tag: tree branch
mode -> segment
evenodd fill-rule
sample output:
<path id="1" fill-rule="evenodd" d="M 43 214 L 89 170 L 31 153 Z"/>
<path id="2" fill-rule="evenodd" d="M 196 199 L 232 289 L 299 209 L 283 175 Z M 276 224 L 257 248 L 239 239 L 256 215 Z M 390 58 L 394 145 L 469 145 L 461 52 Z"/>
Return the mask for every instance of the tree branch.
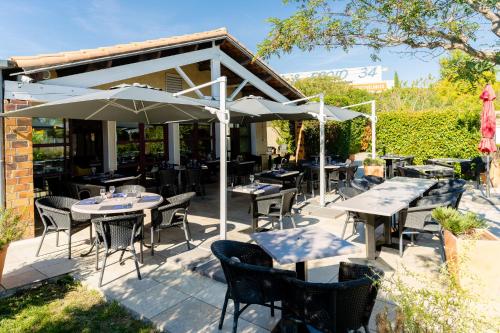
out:
<path id="1" fill-rule="evenodd" d="M 499 37 L 500 37 L 500 15 L 491 10 L 485 6 L 482 5 L 476 1 L 472 0 L 466 0 L 470 7 L 472 7 L 475 11 L 479 12 L 482 16 L 491 22 L 491 31 Z M 496 3 L 496 8 L 498 9 L 500 8 L 500 4 Z"/>

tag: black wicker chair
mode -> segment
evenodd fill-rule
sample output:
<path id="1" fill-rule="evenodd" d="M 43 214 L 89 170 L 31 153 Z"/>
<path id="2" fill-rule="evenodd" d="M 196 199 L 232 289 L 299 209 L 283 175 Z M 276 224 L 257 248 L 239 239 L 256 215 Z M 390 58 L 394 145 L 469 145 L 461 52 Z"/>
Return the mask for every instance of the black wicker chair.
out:
<path id="1" fill-rule="evenodd" d="M 466 183 L 466 181 L 462 179 L 443 179 L 445 180 L 441 180 L 429 190 L 426 194 L 432 196 L 432 195 L 436 195 L 448 193 L 463 189 Z"/>
<path id="2" fill-rule="evenodd" d="M 90 228 L 90 239 L 92 242 L 92 225 L 90 221 L 90 215 L 72 212 L 71 211 L 71 206 L 78 201 L 72 198 L 56 196 L 49 196 L 38 199 L 35 203 L 37 209 L 44 227 L 44 229 L 40 243 L 35 256 L 39 255 L 44 239 L 47 233 L 56 232 L 56 246 L 59 246 L 59 232 L 65 232 L 68 236 L 68 258 L 71 259 L 71 239 L 73 234 L 88 227 Z"/>
<path id="3" fill-rule="evenodd" d="M 378 185 L 384 182 L 385 181 L 384 178 L 372 175 L 366 175 L 362 177 L 370 184 L 370 188 L 376 185 Z"/>
<path id="4" fill-rule="evenodd" d="M 204 182 L 202 178 L 202 169 L 187 169 L 186 172 L 186 191 L 192 191 L 196 193 L 197 195 L 201 195 L 204 196 L 205 194 L 205 186 Z"/>
<path id="5" fill-rule="evenodd" d="M 138 192 L 142 193 L 146 192 L 146 188 L 140 185 L 123 185 L 116 188 L 116 193 L 138 193 Z"/>
<path id="6" fill-rule="evenodd" d="M 312 283 L 289 277 L 284 278 L 284 287 L 286 292 L 282 301 L 282 326 L 289 322 L 296 322 L 311 326 L 315 329 L 327 333 L 345 333 L 351 331 L 357 331 L 362 327 L 368 333 L 368 324 L 376 299 L 378 291 L 378 284 L 384 273 L 377 269 L 369 266 L 340 262 L 338 282 L 334 283 Z M 286 331 L 285 327 L 282 331 Z"/>
<path id="7" fill-rule="evenodd" d="M 283 229 L 283 218 L 286 216 L 290 217 L 293 227 L 296 227 L 292 212 L 292 208 L 298 191 L 295 187 L 291 189 L 283 190 L 278 193 L 257 197 L 253 203 L 256 207 L 253 208 L 254 218 L 257 222 L 255 229 L 258 227 L 258 218 L 263 216 L 270 217 L 274 229 L 274 225 L 273 221 L 277 219 L 279 223 L 280 229 Z"/>
<path id="8" fill-rule="evenodd" d="M 337 169 L 327 172 L 328 188 L 330 191 L 332 188 L 332 184 L 334 190 L 337 191 L 342 187 L 346 185 L 345 184 L 349 167 L 341 167 Z"/>
<path id="9" fill-rule="evenodd" d="M 96 270 L 99 270 L 99 247 L 103 244 L 105 251 L 99 281 L 99 287 L 101 287 L 107 259 L 110 255 L 121 250 L 120 260 L 120 264 L 123 264 L 122 260 L 125 252 L 127 251 L 133 254 L 138 279 L 141 280 L 141 276 L 139 268 L 138 260 L 134 245 L 136 242 L 140 242 L 140 261 L 143 262 L 143 226 L 144 214 L 130 214 L 92 219 L 97 235 L 96 248 Z"/>
<path id="10" fill-rule="evenodd" d="M 447 206 L 457 209 L 462 196 L 464 189 L 459 189 L 458 191 L 423 197 L 417 201 L 415 206 L 402 211 L 400 215 L 400 223 L 399 248 L 400 256 L 402 256 L 404 248 L 403 243 L 403 235 L 409 235 L 413 244 L 414 239 L 414 235 L 425 233 L 431 234 L 438 237 L 440 242 L 440 252 L 443 263 L 445 260 L 444 243 L 441 225 L 434 220 L 431 215 L 433 210 L 434 209 L 441 206 Z"/>
<path id="11" fill-rule="evenodd" d="M 100 190 L 105 188 L 106 187 L 97 185 L 89 184 L 76 184 L 77 192 L 77 198 L 80 200 L 97 196 L 101 195 L 100 194 Z"/>
<path id="12" fill-rule="evenodd" d="M 353 223 L 353 228 L 351 236 L 355 234 L 357 229 L 357 223 L 364 223 L 364 220 L 360 217 L 358 213 L 354 212 L 348 212 L 347 211 L 341 238 L 344 239 L 346 230 L 349 223 Z M 343 187 L 339 189 L 339 195 L 343 201 L 354 197 L 364 192 L 363 191 L 353 187 Z"/>
<path id="13" fill-rule="evenodd" d="M 351 181 L 351 187 L 361 191 L 365 191 L 369 190 L 372 185 L 365 179 L 361 178 L 356 178 Z"/>
<path id="14" fill-rule="evenodd" d="M 178 171 L 172 168 L 168 169 L 160 170 L 159 173 L 159 181 L 160 187 L 159 192 L 163 197 L 167 197 L 173 195 L 179 194 L 179 185 L 178 187 L 179 180 L 178 175 Z"/>
<path id="15" fill-rule="evenodd" d="M 187 248 L 190 249 L 190 242 L 191 236 L 187 217 L 190 201 L 196 194 L 195 192 L 188 192 L 165 199 L 167 204 L 160 207 L 156 208 L 151 211 L 152 216 L 151 235 L 151 254 L 154 255 L 154 232 L 157 232 L 159 242 L 161 241 L 160 232 L 161 230 L 173 227 L 182 227 L 184 230 Z"/>
<path id="16" fill-rule="evenodd" d="M 273 268 L 273 259 L 257 245 L 235 241 L 223 240 L 218 240 L 211 245 L 211 249 L 214 255 L 220 260 L 227 284 L 227 289 L 219 323 L 219 329 L 222 329 L 224 319 L 229 298 L 233 300 L 234 304 L 233 333 L 237 333 L 237 327 L 238 319 L 242 312 L 251 304 L 256 304 L 271 307 L 271 316 L 274 316 L 274 311 L 275 307 L 274 302 L 281 301 L 286 291 L 283 287 L 283 277 L 295 277 L 296 273 L 292 271 L 277 269 Z M 241 303 L 246 304 L 240 309 Z"/>

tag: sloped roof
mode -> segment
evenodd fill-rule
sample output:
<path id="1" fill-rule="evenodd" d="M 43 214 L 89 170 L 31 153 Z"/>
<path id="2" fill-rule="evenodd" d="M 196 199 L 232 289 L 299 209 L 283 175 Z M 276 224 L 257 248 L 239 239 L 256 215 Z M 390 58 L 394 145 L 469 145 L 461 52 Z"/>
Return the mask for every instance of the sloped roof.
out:
<path id="1" fill-rule="evenodd" d="M 215 30 L 184 35 L 130 43 L 92 49 L 86 49 L 74 51 L 70 51 L 48 54 L 44 54 L 29 56 L 13 56 L 9 59 L 17 65 L 17 66 L 26 70 L 29 69 L 45 67 L 72 63 L 75 62 L 125 54 L 141 51 L 145 51 L 156 48 L 161 47 L 171 46 L 184 43 L 200 41 L 220 37 L 227 37 L 228 33 L 226 28 L 220 28 Z"/>

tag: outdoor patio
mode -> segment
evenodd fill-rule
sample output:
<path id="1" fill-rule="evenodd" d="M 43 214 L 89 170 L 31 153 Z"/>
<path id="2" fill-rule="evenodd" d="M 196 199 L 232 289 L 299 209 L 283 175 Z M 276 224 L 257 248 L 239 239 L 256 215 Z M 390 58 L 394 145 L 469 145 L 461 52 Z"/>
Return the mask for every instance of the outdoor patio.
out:
<path id="1" fill-rule="evenodd" d="M 124 265 L 119 265 L 117 253 L 108 262 L 101 291 L 107 300 L 116 300 L 140 318 L 151 321 L 160 329 L 167 332 L 216 332 L 226 287 L 223 283 L 217 281 L 223 275 L 217 270 L 218 262 L 211 253 L 210 245 L 219 238 L 218 195 L 217 186 L 209 186 L 205 197 L 196 197 L 191 204 L 189 219 L 192 235 L 192 250 L 187 250 L 182 229 L 176 228 L 162 231 L 162 240 L 155 250 L 155 256 L 150 255 L 149 249 L 144 249 L 144 264 L 140 266 L 142 280 L 138 280 L 132 259 L 126 260 Z M 3 292 L 8 293 L 21 287 L 68 273 L 91 288 L 98 288 L 99 272 L 95 270 L 95 253 L 84 258 L 79 255 L 89 249 L 88 231 L 84 230 L 76 235 L 73 245 L 73 259 L 67 260 L 67 250 L 64 235 L 59 247 L 55 247 L 55 234 L 47 236 L 39 257 L 34 257 L 40 238 L 19 241 L 10 245 L 2 284 Z M 309 280 L 316 282 L 333 282 L 337 280 L 338 262 L 343 261 L 374 264 L 389 274 L 403 265 L 414 271 L 432 276 L 438 272 L 440 263 L 437 240 L 424 236 L 420 237 L 416 246 L 409 246 L 401 259 L 396 248 L 383 247 L 375 261 L 364 260 L 364 242 L 363 227 L 357 227 L 360 233 L 349 238 L 359 249 L 358 254 L 311 261 L 309 265 Z M 340 237 L 345 218 L 344 213 L 330 208 L 320 208 L 317 197 L 295 207 L 301 212 L 295 216 L 298 228 L 315 225 Z M 228 224 L 228 239 L 249 242 L 251 232 L 247 201 L 244 196 L 229 195 Z M 265 332 L 272 329 L 280 317 L 279 310 L 274 318 L 270 316 L 269 309 L 254 304 L 242 314 L 239 323 L 239 332 Z M 495 206 L 488 206 L 472 201 L 473 193 L 469 191 L 464 194 L 460 208 L 481 213 L 490 221 L 492 231 L 498 235 L 500 215 Z M 375 315 L 386 307 L 393 308 L 380 291 L 375 308 L 371 316 L 370 329 L 375 333 Z M 230 301 L 223 331 L 230 331 L 232 320 L 232 303 Z M 335 195 L 327 195 L 327 202 L 335 200 Z M 265 226 L 266 221 L 262 220 L 258 226 Z M 150 232 L 146 225 L 146 236 Z"/>

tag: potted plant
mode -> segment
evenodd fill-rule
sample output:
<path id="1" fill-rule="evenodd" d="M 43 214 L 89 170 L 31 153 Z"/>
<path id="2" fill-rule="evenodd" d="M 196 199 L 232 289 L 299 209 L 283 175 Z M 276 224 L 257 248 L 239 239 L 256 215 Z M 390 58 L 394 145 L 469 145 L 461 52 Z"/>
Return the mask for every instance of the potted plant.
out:
<path id="1" fill-rule="evenodd" d="M 371 158 L 369 157 L 364 159 L 363 163 L 364 169 L 364 174 L 367 175 L 371 175 L 379 177 L 384 177 L 384 172 L 385 162 L 383 159 L 377 158 Z"/>
<path id="2" fill-rule="evenodd" d="M 2 277 L 4 265 L 8 247 L 10 243 L 17 240 L 21 238 L 24 233 L 26 225 L 21 222 L 21 215 L 15 214 L 12 209 L 5 209 L 0 211 L 0 283 Z"/>
<path id="3" fill-rule="evenodd" d="M 444 230 L 444 238 L 446 259 L 448 268 L 457 281 L 461 286 L 473 289 L 478 293 L 485 297 L 489 297 L 500 294 L 500 285 L 498 282 L 498 276 L 500 276 L 500 268 L 497 257 L 500 252 L 500 245 L 499 238 L 488 230 L 486 222 L 476 214 L 471 212 L 463 214 L 454 209 L 446 207 L 440 207 L 433 210 L 432 217 L 441 224 Z"/>

